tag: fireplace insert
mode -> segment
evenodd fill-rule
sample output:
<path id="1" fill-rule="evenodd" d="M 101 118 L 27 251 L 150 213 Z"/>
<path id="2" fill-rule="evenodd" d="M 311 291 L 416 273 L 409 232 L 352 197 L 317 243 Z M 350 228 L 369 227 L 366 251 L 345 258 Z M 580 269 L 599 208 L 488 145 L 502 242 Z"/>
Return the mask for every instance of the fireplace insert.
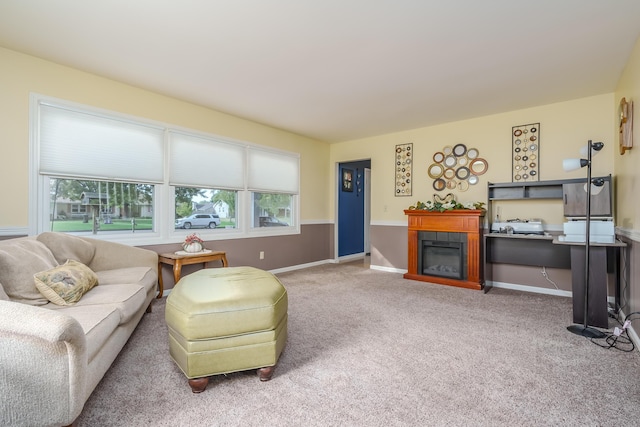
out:
<path id="1" fill-rule="evenodd" d="M 418 233 L 418 274 L 424 275 L 441 277 L 460 280 L 467 280 L 467 233 L 449 232 L 439 232 L 423 231 Z"/>

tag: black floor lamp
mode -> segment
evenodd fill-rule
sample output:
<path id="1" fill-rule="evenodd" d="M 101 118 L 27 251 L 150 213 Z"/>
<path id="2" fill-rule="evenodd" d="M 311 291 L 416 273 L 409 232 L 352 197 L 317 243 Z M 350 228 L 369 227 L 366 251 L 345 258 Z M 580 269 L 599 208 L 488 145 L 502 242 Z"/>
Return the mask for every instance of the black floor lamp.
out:
<path id="1" fill-rule="evenodd" d="M 569 331 L 575 334 L 590 338 L 601 338 L 606 335 L 602 332 L 588 326 L 588 313 L 590 272 L 590 230 L 592 185 L 599 186 L 604 185 L 604 179 L 598 179 L 592 180 L 591 173 L 592 156 L 601 150 L 605 145 L 601 142 L 593 143 L 590 139 L 586 148 L 587 159 L 567 159 L 563 161 L 563 169 L 566 171 L 572 171 L 583 167 L 587 167 L 587 186 L 585 237 L 585 273 L 584 308 L 583 326 L 575 324 L 567 327 Z M 585 154 L 581 149 L 581 154 Z"/>

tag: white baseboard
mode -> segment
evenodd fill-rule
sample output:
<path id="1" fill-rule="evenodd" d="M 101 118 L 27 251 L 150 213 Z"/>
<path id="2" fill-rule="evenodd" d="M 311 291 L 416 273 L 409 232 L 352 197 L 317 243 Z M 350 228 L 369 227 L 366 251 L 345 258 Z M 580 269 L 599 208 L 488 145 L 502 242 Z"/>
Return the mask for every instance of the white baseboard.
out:
<path id="1" fill-rule="evenodd" d="M 572 292 L 556 289 L 543 288 L 539 287 L 523 285 L 502 282 L 490 281 L 486 281 L 487 285 L 492 287 L 499 288 L 509 289 L 527 292 L 559 296 L 566 297 L 572 297 Z"/>
<path id="2" fill-rule="evenodd" d="M 634 326 L 628 326 L 627 330 L 629 337 L 635 346 L 635 349 L 640 352 L 640 338 L 633 327 Z M 620 323 L 624 323 L 624 320 L 627 315 L 621 310 L 620 311 L 618 315 L 618 319 Z"/>
<path id="3" fill-rule="evenodd" d="M 636 349 L 636 351 L 640 352 L 640 338 L 637 334 L 632 326 L 629 326 L 631 327 L 627 328 L 628 332 L 630 338 L 634 344 Z"/>
<path id="4" fill-rule="evenodd" d="M 269 270 L 270 272 L 275 274 L 292 271 L 308 268 L 325 264 L 332 263 L 336 263 L 335 260 L 326 259 L 324 260 L 316 261 L 314 262 L 285 267 L 277 269 Z"/>
<path id="5" fill-rule="evenodd" d="M 364 259 L 366 255 L 364 252 L 360 253 L 352 254 L 348 255 L 339 257 L 336 261 L 338 263 L 349 262 Z"/>
<path id="6" fill-rule="evenodd" d="M 403 273 L 407 273 L 407 269 L 399 269 L 391 267 L 380 266 L 374 265 L 370 265 L 370 269 L 375 270 L 387 272 L 405 274 Z"/>

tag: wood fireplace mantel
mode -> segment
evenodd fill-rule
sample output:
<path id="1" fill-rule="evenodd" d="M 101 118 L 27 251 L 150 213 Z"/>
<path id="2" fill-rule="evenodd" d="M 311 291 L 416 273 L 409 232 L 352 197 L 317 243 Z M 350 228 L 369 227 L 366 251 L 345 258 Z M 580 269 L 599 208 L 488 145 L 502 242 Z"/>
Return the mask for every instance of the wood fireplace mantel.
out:
<path id="1" fill-rule="evenodd" d="M 408 217 L 408 271 L 403 277 L 409 279 L 479 290 L 483 289 L 484 281 L 484 275 L 482 271 L 482 248 L 481 239 L 483 223 L 481 219 L 485 214 L 484 210 L 461 210 L 434 212 L 423 210 L 405 210 L 404 212 Z M 467 280 L 462 280 L 418 274 L 418 231 L 433 231 L 467 233 Z"/>

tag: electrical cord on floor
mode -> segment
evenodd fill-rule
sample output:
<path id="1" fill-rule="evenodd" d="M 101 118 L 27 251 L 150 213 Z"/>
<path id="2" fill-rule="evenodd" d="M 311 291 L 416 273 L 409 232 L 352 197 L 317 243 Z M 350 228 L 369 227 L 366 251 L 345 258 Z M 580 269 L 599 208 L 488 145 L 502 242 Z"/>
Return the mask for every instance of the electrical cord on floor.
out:
<path id="1" fill-rule="evenodd" d="M 546 272 L 546 268 L 544 265 L 541 272 L 543 276 L 549 283 L 553 284 L 555 288 L 559 290 L 557 284 L 548 277 L 548 273 Z"/>
<path id="2" fill-rule="evenodd" d="M 591 338 L 591 342 L 603 348 L 608 349 L 614 348 L 621 351 L 627 352 L 631 352 L 636 348 L 628 333 L 628 329 L 634 319 L 635 320 L 640 319 L 640 312 L 634 312 L 629 314 L 625 317 L 624 322 L 619 325 L 623 328 L 615 327 L 613 332 L 605 334 L 605 337 L 598 339 L 603 341 L 607 344 L 602 344 L 596 340 L 598 338 Z M 632 318 L 634 315 L 639 317 Z"/>

